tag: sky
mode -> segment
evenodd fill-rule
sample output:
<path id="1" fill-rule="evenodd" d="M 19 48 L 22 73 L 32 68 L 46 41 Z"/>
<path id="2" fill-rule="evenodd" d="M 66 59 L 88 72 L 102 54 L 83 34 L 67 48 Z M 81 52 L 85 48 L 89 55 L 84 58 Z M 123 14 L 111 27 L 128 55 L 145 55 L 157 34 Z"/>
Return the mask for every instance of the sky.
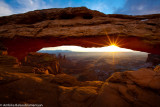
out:
<path id="1" fill-rule="evenodd" d="M 75 7 L 80 7 L 84 6 L 88 8 L 93 10 L 97 10 L 106 14 L 120 14 L 135 15 L 154 14 L 160 13 L 160 0 L 0 0 L 0 16 L 6 16 L 14 14 L 23 13 L 30 11 L 42 9 L 52 8 L 56 8 Z"/>
<path id="2" fill-rule="evenodd" d="M 39 51 L 46 50 L 67 50 L 75 52 L 135 52 L 132 50 L 118 47 L 114 45 L 112 45 L 110 46 L 103 47 L 97 48 L 93 47 L 91 48 L 85 48 L 78 46 L 65 46 L 51 47 L 43 48 Z"/>

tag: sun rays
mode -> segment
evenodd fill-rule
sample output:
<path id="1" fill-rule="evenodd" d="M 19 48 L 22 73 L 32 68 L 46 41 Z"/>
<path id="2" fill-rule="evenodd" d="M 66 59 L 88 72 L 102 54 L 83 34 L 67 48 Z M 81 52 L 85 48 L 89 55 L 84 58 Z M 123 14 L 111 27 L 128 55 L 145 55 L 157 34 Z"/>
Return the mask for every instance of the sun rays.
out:
<path id="1" fill-rule="evenodd" d="M 90 48 L 85 48 L 78 46 L 70 46 L 66 45 L 68 46 L 61 46 L 55 47 L 51 47 L 40 49 L 43 50 L 51 50 L 49 51 L 53 50 L 52 51 L 60 50 L 65 52 L 66 50 L 74 52 L 130 52 L 133 50 L 118 47 L 115 45 L 107 46 L 98 48 L 94 47 Z"/>
<path id="2" fill-rule="evenodd" d="M 120 39 L 118 36 L 116 37 L 109 36 L 106 32 L 106 37 L 102 42 L 102 43 L 97 42 L 89 41 L 84 40 L 83 42 L 84 42 L 95 45 L 95 46 L 99 46 L 97 47 L 85 48 L 78 46 L 73 46 L 69 45 L 54 47 L 43 48 L 42 50 L 63 50 L 61 51 L 66 50 L 68 50 L 74 52 L 130 52 L 133 50 L 123 48 L 119 48 L 124 45 L 123 39 Z"/>
<path id="3" fill-rule="evenodd" d="M 112 65 L 114 66 L 116 62 L 115 57 L 116 52 L 133 52 L 132 50 L 123 48 L 120 48 L 120 46 L 122 46 L 124 42 L 123 43 L 123 39 L 120 39 L 118 36 L 116 37 L 109 36 L 107 33 L 105 39 L 103 39 L 102 43 L 98 42 L 88 41 L 86 40 L 82 41 L 87 43 L 85 44 L 94 44 L 95 46 L 99 46 L 97 47 L 85 48 L 78 46 L 67 45 L 55 47 L 51 47 L 40 49 L 42 50 L 46 50 L 55 51 L 60 50 L 60 52 L 66 52 L 66 50 L 72 52 L 111 52 L 112 56 Z M 101 57 L 100 55 L 95 61 L 97 61 L 95 62 L 99 61 L 99 58 L 100 60 L 102 56 L 103 57 L 103 53 Z"/>
<path id="4" fill-rule="evenodd" d="M 101 47 L 113 46 L 122 47 L 125 43 L 123 38 L 119 38 L 119 34 L 118 36 L 114 36 L 110 35 L 110 37 L 106 31 L 105 33 L 106 35 L 102 41 L 95 41 L 97 42 L 84 40 L 82 41 L 89 44 L 93 44 L 94 46 Z"/>
<path id="5" fill-rule="evenodd" d="M 124 42 L 122 38 L 119 38 L 119 36 L 109 36 L 107 32 L 105 32 L 106 34 L 107 39 L 106 40 L 106 44 L 109 46 L 115 46 L 120 47 L 124 45 Z"/>

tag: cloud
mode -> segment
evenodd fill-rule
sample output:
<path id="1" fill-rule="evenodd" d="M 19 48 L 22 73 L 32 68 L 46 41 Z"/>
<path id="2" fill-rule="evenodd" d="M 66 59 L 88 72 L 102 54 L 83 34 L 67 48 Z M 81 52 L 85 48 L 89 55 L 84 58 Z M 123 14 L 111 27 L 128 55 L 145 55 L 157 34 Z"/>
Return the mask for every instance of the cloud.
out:
<path id="1" fill-rule="evenodd" d="M 6 1 L 8 0 L 4 1 L 6 0 L 1 0 L 0 3 L 0 16 L 5 16 L 13 14 L 24 13 L 30 11 L 36 10 L 39 9 L 43 9 L 50 8 L 53 7 L 49 4 L 51 3 L 46 3 L 45 0 L 15 0 L 13 3 L 15 4 L 10 4 Z"/>
<path id="2" fill-rule="evenodd" d="M 91 6 L 90 8 L 93 10 L 97 10 L 101 12 L 105 11 L 108 7 L 107 6 L 107 5 L 102 2 L 98 2 L 100 3 L 97 3 Z"/>
<path id="3" fill-rule="evenodd" d="M 57 8 L 72 7 L 76 7 L 85 6 L 93 10 L 97 10 L 104 13 L 109 14 L 125 14 L 134 15 L 151 14 L 160 13 L 160 0 L 0 0 L 0 16 L 4 16 L 13 14 L 24 13 L 30 11 L 41 9 L 52 8 Z"/>
<path id="4" fill-rule="evenodd" d="M 38 9 L 42 9 L 51 8 L 51 6 L 50 6 L 48 2 L 48 5 L 45 1 L 41 0 L 16 0 L 18 4 L 19 4 L 21 9 L 20 10 L 18 9 L 15 11 L 18 13 L 23 13 L 29 11 L 37 10 Z"/>
<path id="5" fill-rule="evenodd" d="M 7 16 L 13 14 L 12 10 L 9 5 L 4 2 L 5 1 L 0 1 L 0 16 Z"/>
<path id="6" fill-rule="evenodd" d="M 127 0 L 125 5 L 121 8 L 118 9 L 113 13 L 118 14 L 122 14 L 137 15 L 152 14 L 160 13 L 160 0 Z"/>
<path id="7" fill-rule="evenodd" d="M 82 5 L 92 10 L 96 10 L 101 12 L 105 12 L 106 9 L 108 9 L 108 4 L 103 0 L 84 0 L 83 4 L 82 2 L 81 5 L 84 4 Z"/>

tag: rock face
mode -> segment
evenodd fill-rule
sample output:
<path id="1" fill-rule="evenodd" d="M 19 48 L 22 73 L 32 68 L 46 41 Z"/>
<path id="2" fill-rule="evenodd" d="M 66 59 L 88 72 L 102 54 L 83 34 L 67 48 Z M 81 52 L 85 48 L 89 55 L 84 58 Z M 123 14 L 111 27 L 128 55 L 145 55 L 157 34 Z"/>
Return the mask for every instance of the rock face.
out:
<path id="1" fill-rule="evenodd" d="M 13 15 L 10 17 L 1 17 L 0 20 L 3 20 L 3 22 L 0 22 L 0 25 L 9 24 L 7 23 L 22 24 L 32 24 L 40 22 L 47 20 L 53 20 L 60 19 L 58 20 L 65 19 L 73 19 L 78 17 L 79 18 L 88 19 L 92 19 L 93 17 L 97 17 L 101 16 L 102 17 L 106 16 L 106 15 L 97 11 L 93 11 L 88 9 L 85 7 L 80 7 L 76 8 L 56 8 L 52 9 L 38 10 L 25 13 L 25 15 L 23 14 Z M 15 19 L 17 20 L 12 20 L 10 19 Z"/>
<path id="2" fill-rule="evenodd" d="M 156 72 L 152 71 L 154 70 L 146 69 L 141 69 L 137 71 L 133 71 L 119 72 L 115 73 L 108 79 L 106 81 L 103 85 L 100 91 L 100 93 L 98 97 L 96 103 L 95 101 L 95 106 L 108 107 L 117 107 L 115 106 L 122 107 L 128 107 L 132 106 L 139 107 L 149 107 L 147 106 L 158 107 L 160 104 L 159 100 L 160 98 L 160 87 L 159 83 L 160 71 Z M 116 104 L 115 102 L 116 100 Z"/>
<path id="3" fill-rule="evenodd" d="M 52 74 L 56 74 L 61 73 L 59 62 L 56 57 L 57 56 L 49 54 L 41 53 L 29 53 L 28 56 L 27 55 L 22 63 L 22 64 L 26 66 L 30 66 L 34 67 L 33 72 L 39 73 L 43 73 L 48 74 L 48 73 Z"/>
<path id="4" fill-rule="evenodd" d="M 154 54 L 148 54 L 148 58 L 147 58 L 146 62 L 150 62 L 151 63 L 155 66 L 159 64 L 160 64 L 160 55 Z"/>
<path id="5" fill-rule="evenodd" d="M 20 65 L 20 61 L 19 63 L 18 61 L 15 57 L 4 55 L 0 55 L 0 66 L 13 67 L 18 67 Z"/>
<path id="6" fill-rule="evenodd" d="M 56 37 L 81 36 L 106 36 L 106 32 L 108 35 L 127 36 L 134 36 L 141 37 L 145 39 L 149 38 L 150 39 L 155 39 L 153 40 L 159 39 L 159 35 L 158 37 L 159 32 L 158 28 L 160 27 L 160 14 L 154 15 L 133 16 L 121 15 L 106 15 L 97 11 L 93 11 L 84 7 L 79 7 L 77 8 L 51 9 L 39 10 L 30 12 L 23 14 L 14 15 L 3 17 L 0 18 L 1 22 L 0 25 L 1 32 L 0 30 L 0 37 L 8 38 L 12 38 L 17 36 L 26 37 L 38 37 L 51 36 Z"/>
<path id="7" fill-rule="evenodd" d="M 100 47 L 104 46 L 109 45 L 107 36 L 111 38 L 114 41 L 117 37 L 119 42 L 118 45 L 122 47 L 147 52 L 160 54 L 160 44 L 159 40 L 160 40 L 159 36 L 160 32 L 159 28 L 160 28 L 160 14 L 150 15 L 135 16 L 119 15 L 106 15 L 102 13 L 88 9 L 84 7 L 79 7 L 77 8 L 51 9 L 38 10 L 22 14 L 0 17 L 0 40 L 8 49 L 9 55 L 13 55 L 20 59 L 22 57 L 26 56 L 26 53 L 38 51 L 40 49 L 44 47 L 50 47 L 64 45 L 77 45 L 85 47 Z"/>
<path id="8" fill-rule="evenodd" d="M 75 86 L 80 83 L 76 80 L 76 78 L 75 77 L 65 74 L 59 74 L 54 77 L 56 78 L 53 78 L 51 82 L 54 83 L 64 86 L 68 87 L 73 86 Z"/>
<path id="9" fill-rule="evenodd" d="M 22 67 L 14 69 L 10 66 L 5 66 L 1 65 L 0 72 L 0 90 L 1 94 L 0 96 L 0 100 L 2 104 L 6 103 L 32 104 L 43 104 L 43 106 L 50 107 L 89 107 L 87 106 L 96 107 L 132 107 L 130 106 L 139 107 L 160 107 L 160 83 L 159 85 L 160 77 L 160 70 L 158 65 L 154 70 L 145 68 L 135 71 L 116 72 L 109 78 L 105 81 L 89 81 L 81 82 L 76 80 L 76 78 L 66 74 L 60 74 L 56 75 L 50 74 L 43 74 L 23 73 L 19 72 Z"/>

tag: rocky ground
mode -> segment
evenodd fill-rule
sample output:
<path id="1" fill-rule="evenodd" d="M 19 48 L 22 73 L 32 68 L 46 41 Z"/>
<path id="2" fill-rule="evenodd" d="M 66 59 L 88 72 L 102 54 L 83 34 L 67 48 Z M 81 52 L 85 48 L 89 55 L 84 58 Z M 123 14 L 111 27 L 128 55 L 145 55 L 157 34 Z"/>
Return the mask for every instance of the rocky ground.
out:
<path id="1" fill-rule="evenodd" d="M 160 79 L 160 68 L 158 65 L 155 69 L 151 69 L 143 68 L 137 71 L 133 71 L 117 72 L 115 73 L 105 81 L 89 81 L 79 82 L 76 78 L 66 74 L 60 73 L 56 75 L 49 73 L 43 73 L 38 71 L 32 72 L 34 65 L 23 65 L 15 58 L 11 56 L 5 55 L 0 55 L 0 62 L 4 62 L 0 64 L 0 93 L 1 91 L 0 99 L 1 103 L 15 103 L 26 104 L 35 103 L 42 104 L 46 107 L 91 107 L 132 107 L 130 106 L 137 107 L 160 107 L 160 83 L 159 85 Z M 28 56 L 32 56 L 33 60 L 33 55 L 37 56 L 38 55 L 33 53 Z M 48 55 L 44 55 L 44 58 L 46 62 L 47 56 Z M 42 63 L 42 57 L 41 61 Z"/>

